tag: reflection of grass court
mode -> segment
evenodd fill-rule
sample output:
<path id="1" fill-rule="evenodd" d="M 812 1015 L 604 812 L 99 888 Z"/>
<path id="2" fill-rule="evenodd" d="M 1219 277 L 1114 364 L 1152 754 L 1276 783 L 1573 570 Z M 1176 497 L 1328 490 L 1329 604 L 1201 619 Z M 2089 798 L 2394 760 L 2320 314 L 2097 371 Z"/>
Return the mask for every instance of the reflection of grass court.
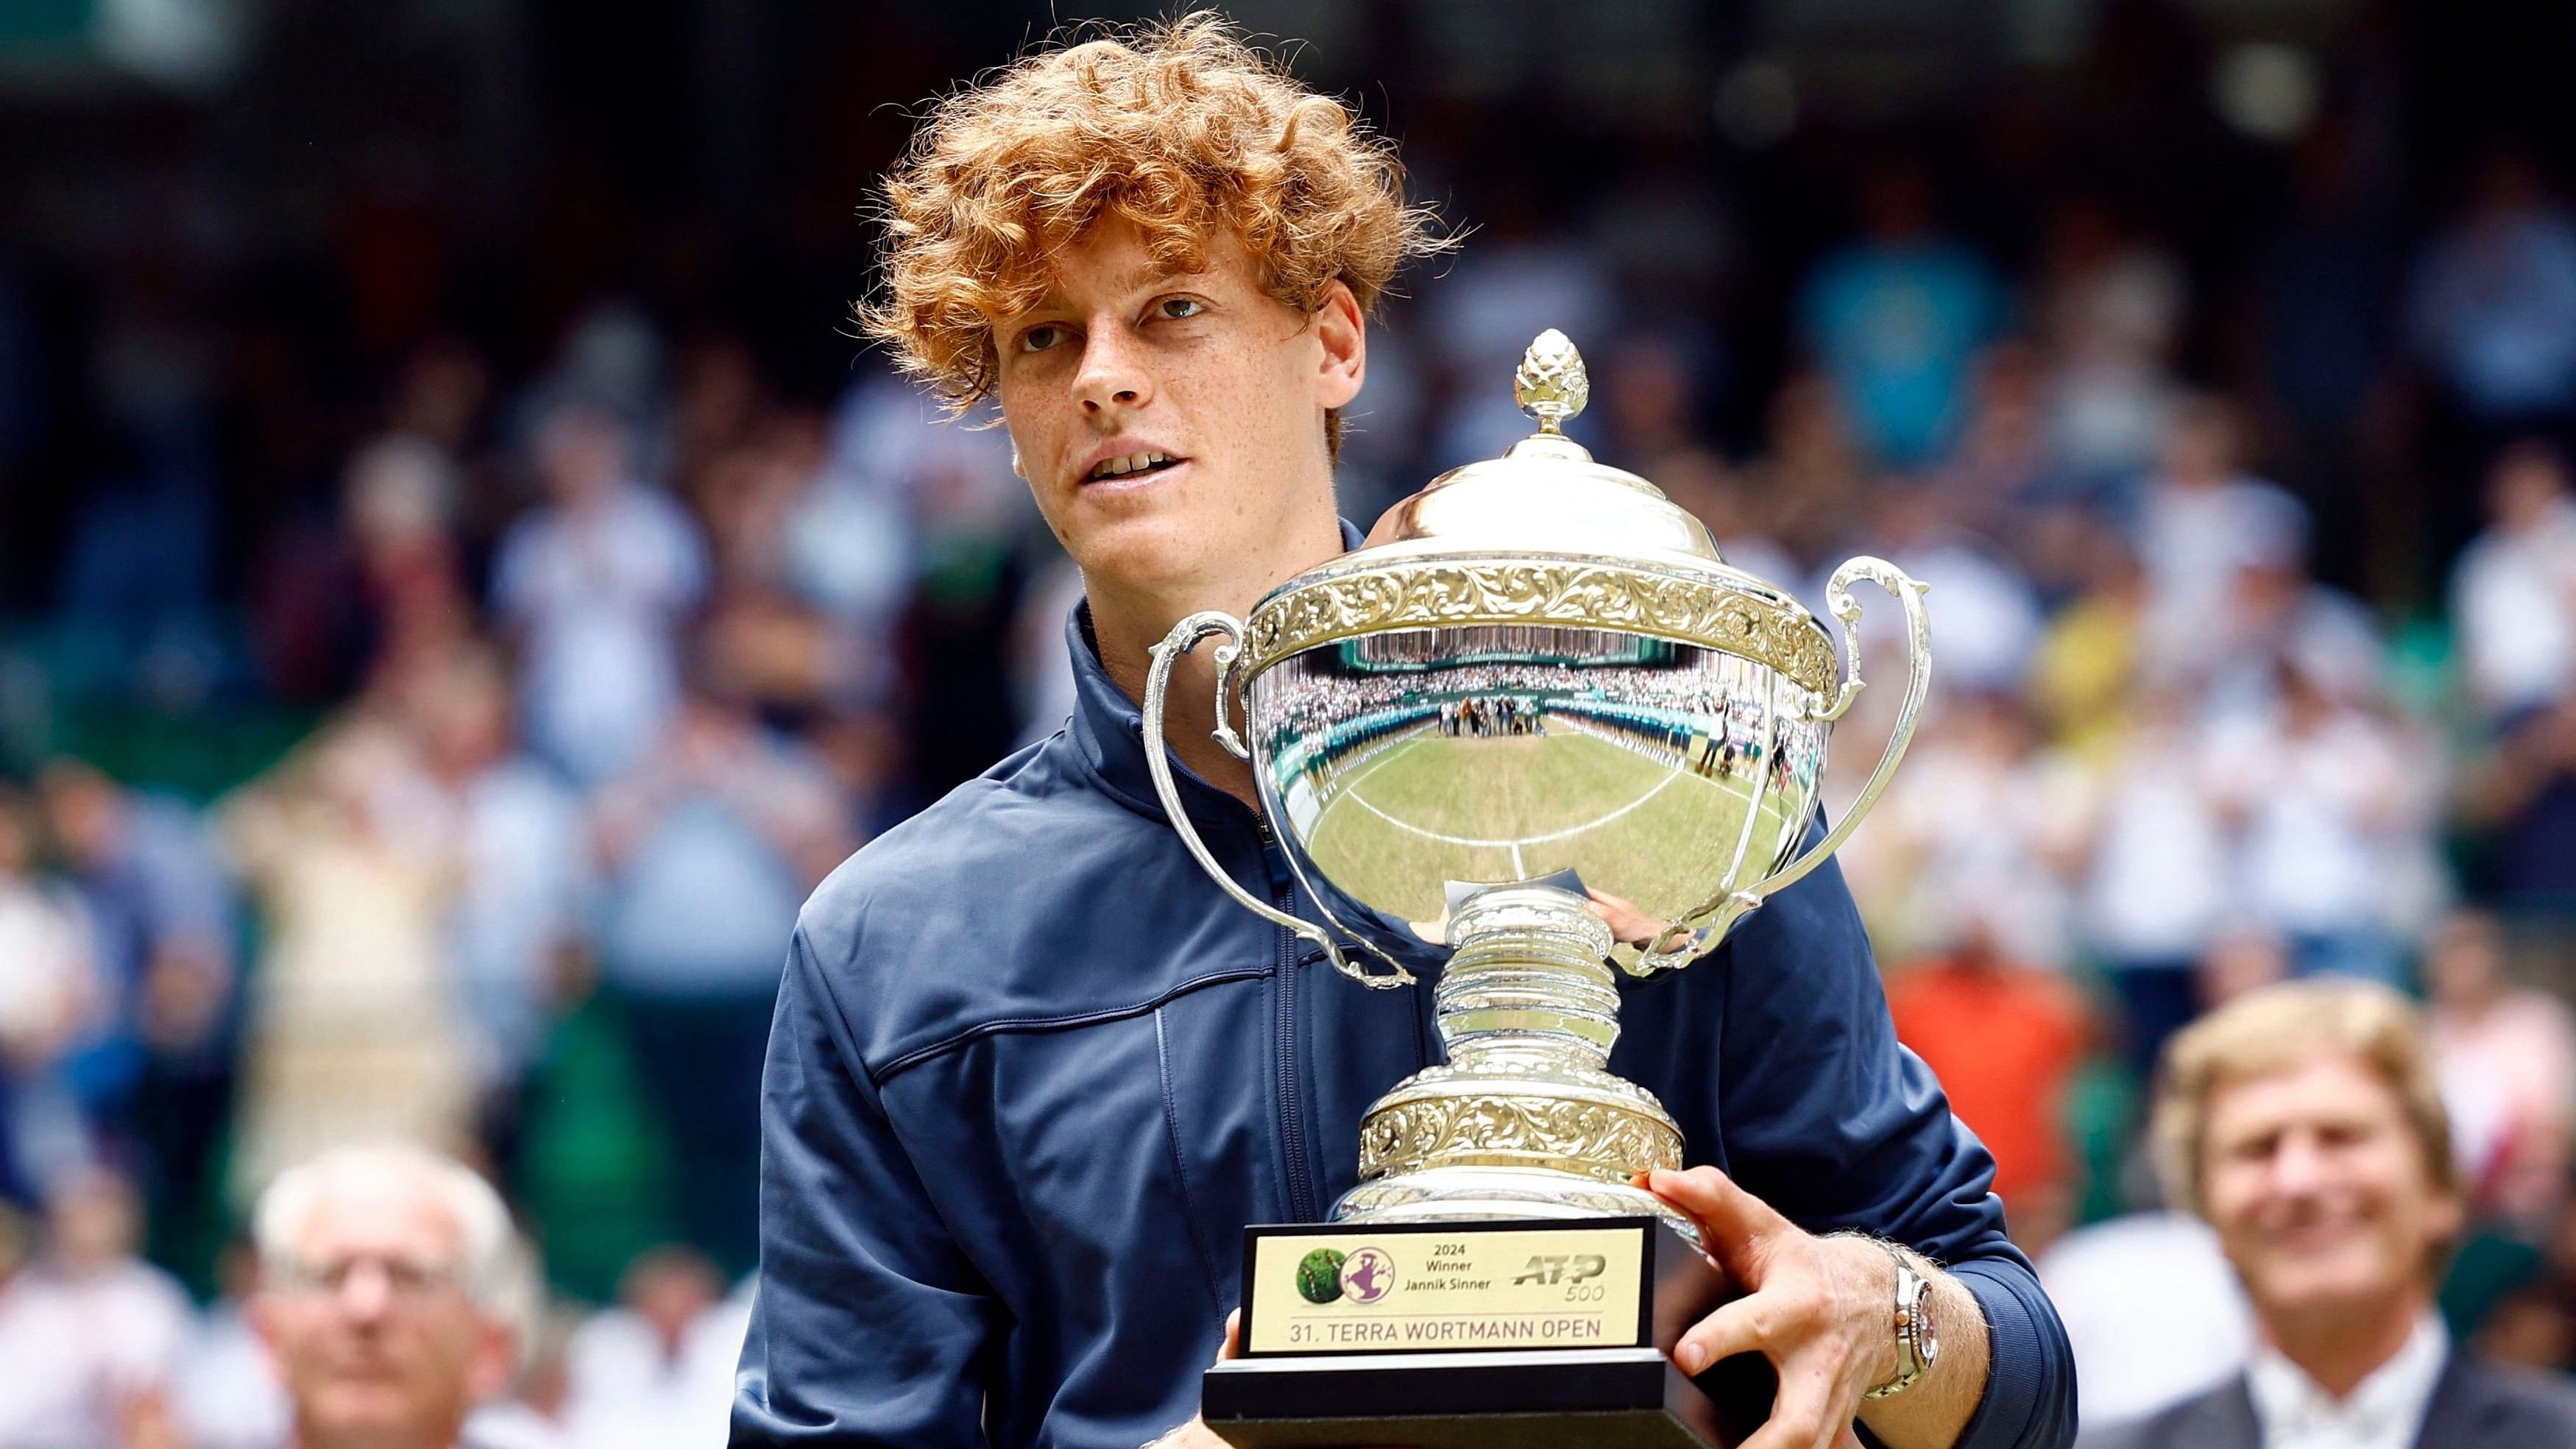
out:
<path id="1" fill-rule="evenodd" d="M 1554 723 L 1548 736 L 1446 737 L 1429 728 L 1384 748 L 1325 789 L 1309 839 L 1314 860 L 1324 873 L 1366 899 L 1394 884 L 1422 883 L 1399 899 L 1368 902 L 1416 921 L 1440 916 L 1442 881 L 1506 882 L 1573 867 L 1589 886 L 1626 895 L 1652 914 L 1671 916 L 1705 903 L 1732 860 L 1750 791 L 1746 778 L 1704 778 Z M 1748 881 L 1757 878 L 1785 827 L 1777 793 L 1766 796 L 1745 865 Z"/>

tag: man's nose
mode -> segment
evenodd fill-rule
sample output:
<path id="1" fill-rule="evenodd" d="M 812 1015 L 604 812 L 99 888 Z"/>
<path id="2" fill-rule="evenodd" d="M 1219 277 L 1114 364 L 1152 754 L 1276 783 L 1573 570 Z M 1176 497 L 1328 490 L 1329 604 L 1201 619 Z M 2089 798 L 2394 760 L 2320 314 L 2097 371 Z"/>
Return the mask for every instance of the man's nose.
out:
<path id="1" fill-rule="evenodd" d="M 1080 368 L 1075 379 L 1075 392 L 1087 415 L 1095 417 L 1114 411 L 1141 407 L 1152 400 L 1152 382 L 1137 341 L 1122 327 L 1095 324 L 1086 331 Z"/>
<path id="2" fill-rule="evenodd" d="M 337 1293 L 338 1306 L 344 1314 L 356 1320 L 371 1321 L 382 1317 L 391 1309 L 395 1292 L 391 1274 L 380 1264 L 368 1260 L 352 1264 Z"/>
<path id="3" fill-rule="evenodd" d="M 2321 1143 L 2311 1134 L 2293 1133 L 2284 1137 L 2275 1150 L 2271 1173 L 2275 1190 L 2287 1194 L 2305 1194 L 2321 1188 L 2328 1178 L 2330 1165 Z"/>

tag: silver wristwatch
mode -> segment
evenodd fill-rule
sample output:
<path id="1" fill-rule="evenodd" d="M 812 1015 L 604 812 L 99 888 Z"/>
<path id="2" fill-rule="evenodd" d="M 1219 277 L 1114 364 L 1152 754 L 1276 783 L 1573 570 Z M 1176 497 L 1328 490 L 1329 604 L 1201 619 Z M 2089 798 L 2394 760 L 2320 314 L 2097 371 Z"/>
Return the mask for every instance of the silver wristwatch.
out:
<path id="1" fill-rule="evenodd" d="M 1892 1244 L 1883 1244 L 1897 1265 L 1894 1322 L 1898 1365 L 1894 1378 L 1865 1392 L 1867 1401 L 1890 1398 L 1915 1384 L 1937 1361 L 1939 1350 L 1938 1335 L 1931 1316 L 1932 1284 L 1916 1272 L 1906 1255 Z"/>

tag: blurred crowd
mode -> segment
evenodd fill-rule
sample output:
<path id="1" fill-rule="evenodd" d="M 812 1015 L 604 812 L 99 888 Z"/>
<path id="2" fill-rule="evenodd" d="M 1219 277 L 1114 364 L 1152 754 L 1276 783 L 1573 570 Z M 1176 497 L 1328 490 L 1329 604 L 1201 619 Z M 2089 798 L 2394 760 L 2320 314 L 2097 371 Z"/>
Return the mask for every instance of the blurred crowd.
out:
<path id="1" fill-rule="evenodd" d="M 983 418 L 952 421 L 842 339 L 827 384 L 722 305 L 590 285 L 526 348 L 421 295 L 403 206 L 369 203 L 338 238 L 347 316 L 258 283 L 290 325 L 195 298 L 185 227 L 118 257 L 67 343 L 0 248 L 0 481 L 50 480 L 42 554 L 0 538 L 1 584 L 0 793 L 0 1363 L 46 1368 L 0 1375 L 0 1449 L 280 1449 L 285 1400 L 242 1315 L 258 1276 L 246 1215 L 278 1172 L 338 1144 L 402 1139 L 452 1152 L 501 1186 L 550 1286 L 524 1306 L 517 1383 L 489 1443 L 647 1449 L 717 1443 L 752 1260 L 758 1069 L 775 981 L 798 902 L 852 849 L 1066 715 L 1065 622 L 1081 591 Z M 1361 523 L 1444 467 L 1494 454 L 1525 431 L 1507 384 L 1522 347 L 1552 325 L 1585 349 L 1595 402 L 1571 431 L 1703 518 L 1732 562 L 1822 607 L 1826 577 L 1852 553 L 1881 554 L 1930 584 L 1937 685 L 1913 754 L 1841 863 L 1870 923 L 1898 1025 L 1999 1160 L 1999 1189 L 2076 1334 L 2088 1419 L 2138 1413 L 2241 1368 L 2251 1329 L 2208 1233 L 2160 1203 L 2139 1127 L 2161 1045 L 2212 1006 L 2279 978 L 2362 976 L 2423 998 L 2475 1223 L 2442 1298 L 2455 1332 L 2498 1359 L 2576 1368 L 2576 472 L 2576 213 L 2532 153 L 2495 146 L 2415 215 L 2387 209 L 2366 137 L 2329 122 L 2287 161 L 2277 226 L 2223 253 L 2077 185 L 2021 196 L 2026 246 L 1999 247 L 1949 172 L 1904 151 L 1828 166 L 1838 224 L 1799 248 L 1777 299 L 1706 306 L 1756 226 L 1645 139 L 1587 205 L 1551 208 L 1458 111 L 1424 107 L 1417 171 L 1475 227 L 1458 259 L 1412 278 L 1377 329 L 1343 457 L 1344 512 Z M 1836 732 L 1826 791 L 1838 813 L 1886 738 L 1896 689 L 1878 688 Z M 1901 675 L 1893 608 L 1864 591 L 1864 674 Z M 1742 338 L 1768 317 L 1782 340 L 1776 365 Z"/>

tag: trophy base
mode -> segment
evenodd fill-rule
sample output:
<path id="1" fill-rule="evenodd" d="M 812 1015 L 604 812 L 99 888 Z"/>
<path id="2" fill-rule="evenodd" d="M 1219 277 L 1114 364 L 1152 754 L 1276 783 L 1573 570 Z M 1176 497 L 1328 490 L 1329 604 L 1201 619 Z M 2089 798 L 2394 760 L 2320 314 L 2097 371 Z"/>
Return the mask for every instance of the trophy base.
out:
<path id="1" fill-rule="evenodd" d="M 1376 1355 L 1304 1360 L 1229 1360 L 1212 1367 L 1203 1381 L 1203 1419 L 1212 1433 L 1237 1449 L 1318 1449 L 1400 1445 L 1413 1449 L 1720 1449 L 1740 1443 L 1762 1420 L 1731 1424 L 1721 1404 L 1729 1395 L 1683 1376 L 1658 1349 L 1640 1348 Z M 1723 1364 L 1702 1379 L 1712 1381 L 1727 1370 Z"/>
<path id="2" fill-rule="evenodd" d="M 1203 1417 L 1212 1432 L 1235 1446 L 1409 1446 L 1413 1449 L 1706 1449 L 1737 1444 L 1765 1422 L 1776 1379 L 1760 1355 L 1738 1355 L 1687 1379 L 1668 1360 L 1674 1342 L 1730 1295 L 1721 1271 L 1657 1214 L 1588 1215 L 1561 1201 L 1539 1215 L 1458 1217 L 1416 1222 L 1387 1219 L 1246 1228 L 1239 1357 L 1216 1364 L 1203 1378 Z"/>

